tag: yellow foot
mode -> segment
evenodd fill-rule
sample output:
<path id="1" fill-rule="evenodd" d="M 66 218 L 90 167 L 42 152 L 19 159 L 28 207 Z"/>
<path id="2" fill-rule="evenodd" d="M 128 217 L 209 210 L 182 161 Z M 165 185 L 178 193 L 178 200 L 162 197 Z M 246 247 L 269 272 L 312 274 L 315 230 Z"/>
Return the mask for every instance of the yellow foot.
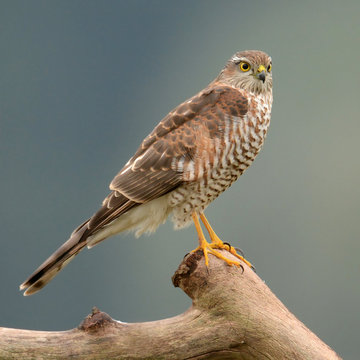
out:
<path id="1" fill-rule="evenodd" d="M 235 265 L 241 267 L 243 266 L 237 261 L 235 261 L 228 259 L 219 252 L 213 249 L 216 249 L 225 248 L 225 246 L 221 241 L 219 238 L 219 242 L 215 243 L 211 243 L 211 244 L 207 242 L 203 233 L 201 227 L 198 217 L 196 213 L 193 213 L 192 217 L 199 237 L 199 245 L 196 249 L 192 251 L 192 253 L 198 251 L 198 250 L 202 250 L 204 254 L 206 267 L 207 265 L 208 267 L 209 261 L 208 254 L 210 253 L 219 258 L 223 260 L 229 265 Z"/>
<path id="2" fill-rule="evenodd" d="M 237 253 L 235 248 L 230 245 L 231 244 L 225 243 L 220 240 L 221 242 L 215 242 L 210 244 L 213 248 L 224 249 L 228 251 L 233 255 L 244 262 L 247 265 L 251 268 L 254 269 L 253 265 L 242 256 Z"/>
<path id="3" fill-rule="evenodd" d="M 228 251 L 233 255 L 244 262 L 251 268 L 255 270 L 255 269 L 250 262 L 246 260 L 243 256 L 239 255 L 236 251 L 236 249 L 229 244 L 228 243 L 224 243 L 216 234 L 210 225 L 208 221 L 203 213 L 200 213 L 200 218 L 208 232 L 212 242 L 208 245 L 213 249 L 224 249 Z"/>
<path id="4" fill-rule="evenodd" d="M 195 249 L 191 251 L 191 253 L 195 252 L 199 250 L 202 250 L 204 254 L 206 267 L 207 266 L 209 265 L 209 261 L 208 254 L 210 253 L 226 262 L 227 264 L 231 266 L 233 265 L 241 267 L 241 266 L 240 262 L 228 259 L 219 252 L 215 250 L 214 249 L 214 245 L 209 243 L 205 240 L 205 244 L 204 242 L 199 246 Z M 215 247 L 218 248 L 220 247 Z"/>

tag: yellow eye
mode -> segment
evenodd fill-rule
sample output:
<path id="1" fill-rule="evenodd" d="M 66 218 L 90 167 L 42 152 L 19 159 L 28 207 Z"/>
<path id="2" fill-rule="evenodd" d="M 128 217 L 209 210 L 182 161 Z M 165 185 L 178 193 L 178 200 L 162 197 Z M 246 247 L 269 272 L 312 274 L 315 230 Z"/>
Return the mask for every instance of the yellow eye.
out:
<path id="1" fill-rule="evenodd" d="M 240 62 L 239 66 L 242 71 L 245 72 L 249 71 L 251 68 L 250 64 L 249 64 L 246 62 Z"/>
<path id="2" fill-rule="evenodd" d="M 269 64 L 267 68 L 267 71 L 270 72 L 272 68 L 272 64 Z"/>

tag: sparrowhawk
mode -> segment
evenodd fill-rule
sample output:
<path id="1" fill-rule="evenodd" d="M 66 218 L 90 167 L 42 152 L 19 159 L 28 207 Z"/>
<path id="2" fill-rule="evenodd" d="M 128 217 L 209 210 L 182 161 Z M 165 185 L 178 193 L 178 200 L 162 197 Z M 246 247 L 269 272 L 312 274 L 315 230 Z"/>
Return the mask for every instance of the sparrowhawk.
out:
<path id="1" fill-rule="evenodd" d="M 52 278 L 86 246 L 90 248 L 112 235 L 128 230 L 135 230 L 137 237 L 146 232 L 153 232 L 171 215 L 175 228 L 182 228 L 194 222 L 199 239 L 199 248 L 203 251 L 207 266 L 209 253 L 221 258 L 230 265 L 241 266 L 240 262 L 225 258 L 217 249 L 227 249 L 250 266 L 250 264 L 230 246 L 224 244 L 212 229 L 203 212 L 208 205 L 234 182 L 251 164 L 263 145 L 270 121 L 272 101 L 272 60 L 265 52 L 252 50 L 239 52 L 232 56 L 216 78 L 204 89 L 172 110 L 143 141 L 135 154 L 115 177 L 110 184 L 110 193 L 105 199 L 100 209 L 73 232 L 68 240 L 35 271 L 20 287 L 28 295 L 35 293 L 48 283 Z M 201 228 L 199 216 L 209 234 L 211 242 L 207 242 Z"/>

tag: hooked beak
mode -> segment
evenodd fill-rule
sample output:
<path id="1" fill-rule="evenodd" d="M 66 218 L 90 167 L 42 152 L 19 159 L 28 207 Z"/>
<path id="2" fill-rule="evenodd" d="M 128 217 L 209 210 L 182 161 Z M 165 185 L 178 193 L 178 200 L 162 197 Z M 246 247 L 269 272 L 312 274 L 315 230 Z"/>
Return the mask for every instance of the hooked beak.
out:
<path id="1" fill-rule="evenodd" d="M 266 67 L 265 69 L 264 65 L 260 65 L 258 68 L 255 77 L 256 75 L 256 78 L 260 80 L 264 83 L 266 78 Z"/>

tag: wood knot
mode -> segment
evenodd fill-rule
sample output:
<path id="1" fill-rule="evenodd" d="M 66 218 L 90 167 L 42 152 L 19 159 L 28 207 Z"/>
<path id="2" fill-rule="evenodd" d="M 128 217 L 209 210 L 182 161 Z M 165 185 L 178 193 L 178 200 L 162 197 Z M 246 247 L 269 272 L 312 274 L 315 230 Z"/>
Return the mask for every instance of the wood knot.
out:
<path id="1" fill-rule="evenodd" d="M 98 331 L 116 323 L 109 315 L 105 313 L 100 311 L 98 308 L 94 307 L 92 309 L 92 313 L 88 315 L 78 327 L 78 329 L 83 331 L 90 332 Z"/>
<path id="2" fill-rule="evenodd" d="M 181 263 L 176 271 L 172 277 L 172 281 L 174 286 L 176 287 L 180 287 L 180 283 L 182 279 L 187 278 L 189 278 L 192 273 L 194 272 L 198 265 L 198 261 L 203 257 L 203 252 L 200 250 L 196 251 L 196 252 L 185 255 L 185 256 L 182 263 Z"/>

